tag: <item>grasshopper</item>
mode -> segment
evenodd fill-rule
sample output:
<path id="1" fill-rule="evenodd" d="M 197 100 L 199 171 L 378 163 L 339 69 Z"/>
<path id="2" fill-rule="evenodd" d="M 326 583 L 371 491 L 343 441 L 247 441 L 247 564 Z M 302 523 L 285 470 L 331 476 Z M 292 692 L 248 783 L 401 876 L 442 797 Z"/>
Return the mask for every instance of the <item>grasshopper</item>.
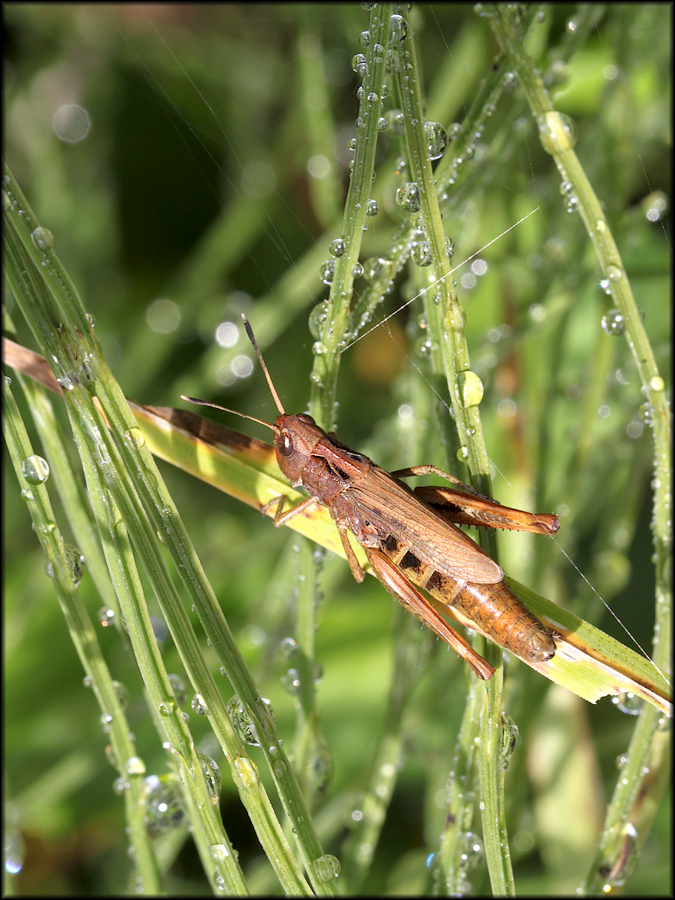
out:
<path id="1" fill-rule="evenodd" d="M 284 494 L 262 507 L 264 513 L 276 503 L 274 523 L 278 527 L 313 504 L 325 504 L 334 520 L 352 573 L 359 583 L 365 575 L 350 542 L 350 533 L 364 550 L 370 565 L 385 588 L 408 610 L 454 649 L 481 679 L 489 679 L 495 670 L 454 630 L 415 586 L 421 587 L 445 607 L 454 608 L 498 644 L 528 662 L 542 662 L 554 656 L 556 649 L 553 633 L 534 616 L 505 583 L 503 569 L 456 525 L 468 524 L 554 534 L 560 525 L 556 515 L 534 515 L 477 495 L 450 474 L 430 464 L 390 472 L 341 443 L 336 436 L 321 429 L 309 414 L 286 414 L 267 369 L 248 320 L 242 315 L 246 331 L 260 362 L 279 414 L 273 424 L 189 396 L 181 399 L 240 415 L 272 429 L 278 466 L 294 487 L 303 486 L 311 496 L 286 511 Z M 463 487 L 464 491 L 442 487 L 408 487 L 401 478 L 432 473 Z"/>

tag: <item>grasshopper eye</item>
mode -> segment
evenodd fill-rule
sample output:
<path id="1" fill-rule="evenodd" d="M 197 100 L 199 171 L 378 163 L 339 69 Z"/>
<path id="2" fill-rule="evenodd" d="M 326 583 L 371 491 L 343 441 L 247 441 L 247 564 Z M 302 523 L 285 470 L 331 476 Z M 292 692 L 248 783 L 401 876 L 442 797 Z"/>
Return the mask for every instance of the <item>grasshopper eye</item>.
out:
<path id="1" fill-rule="evenodd" d="M 292 437 L 289 432 L 283 432 L 280 436 L 278 443 L 278 449 L 281 456 L 286 457 L 290 457 L 292 454 L 294 449 Z"/>

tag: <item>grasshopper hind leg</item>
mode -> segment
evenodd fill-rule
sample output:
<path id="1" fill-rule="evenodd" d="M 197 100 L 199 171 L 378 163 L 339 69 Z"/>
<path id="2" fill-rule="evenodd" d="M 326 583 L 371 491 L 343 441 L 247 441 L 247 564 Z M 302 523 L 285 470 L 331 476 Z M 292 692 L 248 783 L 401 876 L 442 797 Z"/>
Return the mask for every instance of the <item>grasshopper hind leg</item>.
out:
<path id="1" fill-rule="evenodd" d="M 397 567 L 379 549 L 365 547 L 366 554 L 377 576 L 387 590 L 407 609 L 457 652 L 467 663 L 479 678 L 487 681 L 494 673 L 494 669 L 461 637 L 453 630 L 434 608 L 417 590 Z"/>

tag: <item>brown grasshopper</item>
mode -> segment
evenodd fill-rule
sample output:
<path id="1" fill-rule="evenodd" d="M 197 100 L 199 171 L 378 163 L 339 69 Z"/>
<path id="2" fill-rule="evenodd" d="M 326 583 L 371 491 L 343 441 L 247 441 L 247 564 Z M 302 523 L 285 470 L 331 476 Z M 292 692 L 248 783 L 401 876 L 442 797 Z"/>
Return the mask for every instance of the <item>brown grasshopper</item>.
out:
<path id="1" fill-rule="evenodd" d="M 553 657 L 557 649 L 552 634 L 511 591 L 504 580 L 503 570 L 472 540 L 455 523 L 554 534 L 560 525 L 556 515 L 536 515 L 505 507 L 492 500 L 453 489 L 437 487 L 408 488 L 400 478 L 431 473 L 461 485 L 456 478 L 432 465 L 417 466 L 389 473 L 363 455 L 350 450 L 333 435 L 325 433 L 308 414 L 286 415 L 245 315 L 241 317 L 256 353 L 280 414 L 273 425 L 244 415 L 274 430 L 277 465 L 294 487 L 303 486 L 312 496 L 284 512 L 285 495 L 281 495 L 262 508 L 263 512 L 277 503 L 274 525 L 279 526 L 316 502 L 327 506 L 334 520 L 354 578 L 361 583 L 365 575 L 349 541 L 350 532 L 361 545 L 373 570 L 384 586 L 401 604 L 461 655 L 480 679 L 489 679 L 495 670 L 451 627 L 414 585 L 420 586 L 444 606 L 454 608 L 498 644 L 529 662 L 542 662 Z M 204 401 L 183 397 L 192 402 L 234 412 Z"/>

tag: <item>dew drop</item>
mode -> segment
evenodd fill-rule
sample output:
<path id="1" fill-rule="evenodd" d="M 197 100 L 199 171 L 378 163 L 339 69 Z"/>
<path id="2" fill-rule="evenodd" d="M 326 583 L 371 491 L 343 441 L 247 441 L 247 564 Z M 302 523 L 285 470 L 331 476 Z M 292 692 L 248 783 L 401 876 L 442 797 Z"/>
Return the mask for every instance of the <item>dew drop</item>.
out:
<path id="1" fill-rule="evenodd" d="M 338 860 L 335 856 L 328 854 L 324 854 L 311 862 L 310 867 L 314 876 L 319 883 L 324 884 L 334 881 L 339 876 L 340 870 L 340 864 Z"/>
<path id="2" fill-rule="evenodd" d="M 361 54 L 356 54 L 352 59 L 351 63 L 353 71 L 363 79 L 368 73 L 368 67 L 365 55 Z"/>
<path id="3" fill-rule="evenodd" d="M 298 651 L 297 643 L 293 637 L 284 637 L 279 644 L 279 654 L 282 659 L 289 660 L 293 658 Z"/>
<path id="4" fill-rule="evenodd" d="M 343 257 L 346 247 L 346 245 L 343 239 L 337 238 L 330 243 L 329 247 L 329 251 L 333 257 L 338 258 Z"/>
<path id="5" fill-rule="evenodd" d="M 154 837 L 184 826 L 185 815 L 175 777 L 169 774 L 160 776 L 154 775 L 147 776 L 144 780 L 143 795 L 145 808 L 144 823 L 150 836 Z"/>
<path id="6" fill-rule="evenodd" d="M 392 73 L 397 73 L 401 71 L 401 67 L 400 56 L 397 50 L 391 48 L 387 50 L 387 70 Z"/>
<path id="7" fill-rule="evenodd" d="M 115 616 L 115 612 L 110 608 L 104 605 L 99 611 L 98 615 L 98 619 L 102 627 L 106 627 L 111 624 L 114 620 Z"/>
<path id="8" fill-rule="evenodd" d="M 312 796 L 319 798 L 324 794 L 330 782 L 333 771 L 333 759 L 325 743 L 321 743 L 316 749 L 308 761 L 307 766 L 309 785 Z"/>
<path id="9" fill-rule="evenodd" d="M 210 845 L 208 849 L 210 859 L 216 863 L 223 863 L 230 855 L 229 851 L 226 845 L 222 843 Z"/>
<path id="10" fill-rule="evenodd" d="M 140 428 L 130 428 L 124 435 L 129 443 L 138 450 L 145 444 L 145 437 Z"/>
<path id="11" fill-rule="evenodd" d="M 650 403 L 646 402 L 639 406 L 638 414 L 642 423 L 648 427 L 653 427 L 654 421 L 654 408 Z"/>
<path id="12" fill-rule="evenodd" d="M 399 109 L 394 109 L 388 111 L 385 115 L 388 125 L 388 131 L 391 136 L 399 136 L 403 134 L 405 129 L 405 121 L 403 112 Z"/>
<path id="13" fill-rule="evenodd" d="M 191 701 L 191 707 L 194 712 L 199 715 L 203 716 L 207 715 L 208 711 L 206 703 L 203 697 L 200 693 L 196 693 L 193 697 Z"/>
<path id="14" fill-rule="evenodd" d="M 447 133 L 441 124 L 433 121 L 424 122 L 424 133 L 429 156 L 431 160 L 439 159 L 445 151 L 447 144 Z"/>
<path id="15" fill-rule="evenodd" d="M 601 320 L 601 326 L 604 332 L 608 335 L 617 336 L 622 335 L 625 331 L 625 322 L 622 314 L 618 309 L 612 308 L 605 313 Z"/>
<path id="16" fill-rule="evenodd" d="M 150 617 L 150 622 L 155 638 L 160 645 L 164 643 L 168 636 L 168 628 L 165 621 L 160 617 Z"/>
<path id="17" fill-rule="evenodd" d="M 146 767 L 144 762 L 139 756 L 131 756 L 124 762 L 124 769 L 127 775 L 144 775 L 146 771 Z"/>
<path id="18" fill-rule="evenodd" d="M 502 713 L 502 725 L 500 733 L 500 757 L 503 769 L 506 769 L 521 740 L 519 730 L 513 719 L 507 713 Z"/>
<path id="19" fill-rule="evenodd" d="M 120 777 L 113 782 L 113 790 L 115 794 L 119 795 L 123 795 L 125 791 L 129 789 L 130 785 L 124 778 Z"/>
<path id="20" fill-rule="evenodd" d="M 425 358 L 429 357 L 432 351 L 433 346 L 431 341 L 427 338 L 422 338 L 415 343 L 414 348 L 416 352 L 420 357 Z"/>
<path id="21" fill-rule="evenodd" d="M 115 680 L 113 683 L 113 687 L 122 711 L 127 709 L 129 701 L 129 693 L 128 689 L 124 683 Z"/>
<path id="22" fill-rule="evenodd" d="M 21 472 L 23 476 L 29 484 L 44 484 L 49 477 L 49 465 L 46 460 L 34 453 L 30 456 L 27 456 L 21 464 Z"/>
<path id="23" fill-rule="evenodd" d="M 333 281 L 335 270 L 335 261 L 331 259 L 323 262 L 320 269 L 320 277 L 324 284 L 330 285 Z"/>
<path id="24" fill-rule="evenodd" d="M 293 696 L 298 696 L 301 688 L 301 682 L 298 670 L 292 667 L 291 666 L 281 677 L 281 682 L 284 688 Z"/>
<path id="25" fill-rule="evenodd" d="M 629 755 L 624 753 L 617 756 L 616 761 L 616 766 L 619 771 L 621 770 L 629 763 L 630 759 Z"/>
<path id="26" fill-rule="evenodd" d="M 418 185 L 414 182 L 409 182 L 397 188 L 396 195 L 396 202 L 398 206 L 406 212 L 415 212 L 419 211 L 421 207 Z"/>
<path id="27" fill-rule="evenodd" d="M 544 114 L 539 124 L 540 139 L 544 148 L 548 153 L 555 154 L 572 149 L 576 143 L 577 137 L 576 126 L 573 120 L 568 116 L 555 111 L 550 111 Z"/>
<path id="28" fill-rule="evenodd" d="M 364 277 L 367 281 L 371 282 L 382 277 L 386 273 L 388 266 L 387 260 L 383 258 L 372 257 L 364 262 Z"/>
<path id="29" fill-rule="evenodd" d="M 232 768 L 236 777 L 237 775 L 246 788 L 258 787 L 260 782 L 258 771 L 256 765 L 247 757 L 239 756 L 235 758 Z"/>
<path id="30" fill-rule="evenodd" d="M 205 754 L 198 754 L 199 763 L 206 782 L 208 793 L 212 804 L 215 805 L 219 804 L 222 782 L 222 777 L 218 766 L 214 759 Z"/>
<path id="31" fill-rule="evenodd" d="M 250 715 L 236 695 L 231 698 L 227 705 L 227 713 L 239 737 L 243 742 L 252 746 L 259 746 L 261 745 L 255 724 Z M 269 718 L 272 729 L 276 726 L 276 719 L 269 700 L 262 698 L 262 702 L 266 705 L 266 712 Z"/>
<path id="32" fill-rule="evenodd" d="M 57 382 L 64 392 L 67 391 L 73 391 L 75 384 L 73 376 L 69 375 L 57 377 Z"/>
<path id="33" fill-rule="evenodd" d="M 469 370 L 458 374 L 456 381 L 460 404 L 465 408 L 473 407 L 479 405 L 482 399 L 484 391 L 483 385 L 481 379 L 473 372 Z"/>
<path id="34" fill-rule="evenodd" d="M 429 266 L 432 262 L 432 254 L 430 244 L 426 241 L 420 241 L 418 242 L 413 242 L 411 250 L 411 257 L 418 266 L 424 267 Z"/>
<path id="35" fill-rule="evenodd" d="M 579 203 L 577 196 L 573 194 L 568 197 L 565 207 L 567 213 L 571 214 L 577 211 Z"/>
<path id="36" fill-rule="evenodd" d="M 315 306 L 309 317 L 309 331 L 316 341 L 320 340 L 322 336 L 327 316 L 329 305 L 327 301 L 323 301 Z"/>
<path id="37" fill-rule="evenodd" d="M 35 246 L 40 250 L 45 251 L 53 248 L 54 244 L 54 236 L 48 229 L 38 225 L 31 234 L 31 238 Z"/>
<path id="38" fill-rule="evenodd" d="M 484 855 L 484 846 L 480 836 L 468 831 L 460 836 L 460 858 L 463 869 L 468 870 L 475 868 L 481 863 Z"/>
<path id="39" fill-rule="evenodd" d="M 622 692 L 617 695 L 612 697 L 612 702 L 622 713 L 633 716 L 638 716 L 644 704 L 642 699 L 637 695 L 630 692 Z"/>
<path id="40" fill-rule="evenodd" d="M 393 14 L 391 17 L 391 21 L 390 44 L 402 43 L 406 38 L 408 33 L 408 26 L 406 20 L 400 14 Z"/>
<path id="41" fill-rule="evenodd" d="M 76 587 L 79 585 L 85 568 L 85 558 L 81 553 L 78 548 L 70 544 L 65 544 L 64 548 L 67 568 L 71 579 Z"/>

